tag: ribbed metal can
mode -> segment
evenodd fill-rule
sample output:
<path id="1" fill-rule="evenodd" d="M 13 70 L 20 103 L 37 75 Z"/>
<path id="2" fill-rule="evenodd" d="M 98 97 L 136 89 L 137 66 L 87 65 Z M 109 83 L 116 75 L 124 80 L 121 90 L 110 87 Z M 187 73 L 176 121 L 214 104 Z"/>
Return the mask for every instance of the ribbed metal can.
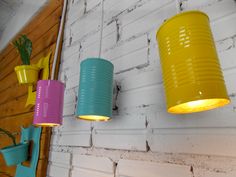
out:
<path id="1" fill-rule="evenodd" d="M 157 39 L 159 46 L 160 55 L 164 85 L 166 97 L 168 112 L 173 113 L 189 113 L 207 110 L 226 105 L 230 102 L 227 93 L 215 46 L 209 23 L 209 19 L 207 15 L 199 11 L 190 11 L 188 12 L 184 12 L 177 15 L 166 21 L 160 28 L 157 33 Z"/>
<path id="2" fill-rule="evenodd" d="M 63 83 L 59 81 L 55 80 L 39 80 L 37 83 L 36 102 L 35 107 L 33 124 L 35 125 L 42 126 L 55 126 L 62 125 L 63 108 L 64 96 L 64 89 L 65 87 Z"/>
<path id="3" fill-rule="evenodd" d="M 89 58 L 81 62 L 80 69 L 80 75 L 79 92 L 78 97 L 77 112 L 76 114 L 78 118 L 87 120 L 96 121 L 105 121 L 110 119 L 112 115 L 112 109 L 113 87 L 113 70 L 114 68 L 112 63 L 104 59 L 98 58 Z"/>

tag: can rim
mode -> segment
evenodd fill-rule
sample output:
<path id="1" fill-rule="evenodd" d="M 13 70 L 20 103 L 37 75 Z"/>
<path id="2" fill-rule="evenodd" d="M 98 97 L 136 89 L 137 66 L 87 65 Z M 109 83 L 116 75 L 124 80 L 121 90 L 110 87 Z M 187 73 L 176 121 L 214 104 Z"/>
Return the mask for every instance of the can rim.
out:
<path id="1" fill-rule="evenodd" d="M 65 83 L 62 82 L 58 80 L 44 79 L 46 80 L 41 79 L 43 80 L 38 80 L 37 84 L 42 82 L 43 83 L 53 82 L 61 85 L 64 87 L 65 87 Z"/>
<path id="2" fill-rule="evenodd" d="M 95 60 L 107 62 L 112 63 L 110 61 L 103 58 L 95 57 L 90 57 L 92 58 L 87 58 L 82 61 L 81 63 L 84 62 L 91 60 Z"/>
<path id="3" fill-rule="evenodd" d="M 39 71 L 40 69 L 40 68 L 34 65 L 17 65 L 19 66 L 15 66 L 14 70 L 17 71 L 26 69 Z"/>
<path id="4" fill-rule="evenodd" d="M 81 65 L 86 62 L 89 61 L 102 61 L 102 62 L 110 64 L 114 69 L 114 66 L 112 62 L 103 58 L 95 57 L 92 58 L 87 58 L 82 61 L 81 61 L 80 65 Z"/>
<path id="5" fill-rule="evenodd" d="M 201 11 L 195 10 L 193 10 L 191 11 L 182 12 L 170 18 L 163 23 L 160 27 L 157 32 L 157 36 L 158 35 L 163 27 L 168 23 L 176 18 L 177 18 L 184 15 L 193 14 L 201 14 L 207 17 L 209 21 L 209 18 L 207 14 Z"/>

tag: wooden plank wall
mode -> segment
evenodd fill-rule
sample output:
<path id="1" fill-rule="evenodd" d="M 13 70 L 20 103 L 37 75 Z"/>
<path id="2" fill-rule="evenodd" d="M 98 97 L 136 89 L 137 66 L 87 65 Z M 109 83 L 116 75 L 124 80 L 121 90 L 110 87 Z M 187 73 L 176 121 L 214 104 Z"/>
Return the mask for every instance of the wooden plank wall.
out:
<path id="1" fill-rule="evenodd" d="M 33 116 L 33 109 L 28 109 L 24 107 L 27 97 L 27 87 L 18 84 L 15 72 L 14 71 L 14 67 L 21 64 L 21 61 L 19 55 L 14 47 L 10 43 L 0 54 L 0 127 L 5 128 L 12 132 L 16 135 L 18 143 L 20 138 L 20 130 L 21 126 L 26 127 L 32 124 Z M 53 58 L 56 45 L 56 41 L 59 29 L 60 20 L 63 4 L 63 0 L 50 0 L 46 6 L 30 21 L 19 34 L 25 34 L 32 40 L 33 44 L 33 50 L 31 59 L 31 63 L 36 63 L 42 56 L 46 56 L 49 51 L 52 51 L 52 56 L 50 60 L 50 66 L 52 66 Z M 51 128 L 44 128 L 42 132 L 41 140 L 40 157 L 38 165 L 37 173 L 37 177 L 45 177 L 46 175 L 48 156 L 51 132 Z M 6 167 L 1 155 L 0 156 L 0 171 L 4 171 L 14 176 L 15 172 L 15 167 Z M 2 134 L 0 134 L 0 148 L 4 147 L 11 144 L 10 140 Z"/>

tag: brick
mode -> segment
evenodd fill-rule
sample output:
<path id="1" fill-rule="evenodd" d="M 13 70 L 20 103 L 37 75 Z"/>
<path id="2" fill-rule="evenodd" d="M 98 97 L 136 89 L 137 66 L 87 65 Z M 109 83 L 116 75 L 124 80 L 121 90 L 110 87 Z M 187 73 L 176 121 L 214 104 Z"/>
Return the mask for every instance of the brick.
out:
<path id="1" fill-rule="evenodd" d="M 94 145 L 95 147 L 99 147 L 115 149 L 122 149 L 131 150 L 146 151 L 146 133 L 145 120 L 145 116 L 134 115 L 132 116 L 126 116 L 123 115 L 119 116 L 114 116 L 112 120 L 108 122 L 104 123 L 94 123 L 93 140 Z"/>
<path id="2" fill-rule="evenodd" d="M 95 9 L 97 10 L 90 12 L 92 13 L 88 13 L 81 18 L 81 19 L 77 21 L 73 24 L 71 26 L 71 31 L 73 39 L 73 43 L 75 41 L 79 41 L 83 38 L 90 34 L 94 33 L 94 32 L 99 30 L 99 27 L 101 23 L 101 10 L 99 9 Z"/>
<path id="3" fill-rule="evenodd" d="M 122 80 L 120 84 L 121 84 L 122 91 L 129 91 L 129 90 L 141 88 L 153 85 L 160 84 L 162 83 L 162 75 L 160 70 L 151 70 L 153 71 L 143 72 L 142 72 L 136 75 L 127 77 Z"/>
<path id="4" fill-rule="evenodd" d="M 204 169 L 194 168 L 194 173 L 196 177 L 234 177 L 236 175 L 236 171 L 234 170 L 228 170 L 220 171 L 214 170 L 216 171 L 211 171 Z"/>
<path id="5" fill-rule="evenodd" d="M 232 70 L 227 70 L 223 71 L 224 78 L 227 89 L 229 95 L 233 95 L 232 94 L 234 95 L 236 92 L 236 88 L 234 84 L 236 81 L 236 76 L 235 78 L 236 73 L 236 69 L 230 69 Z"/>
<path id="6" fill-rule="evenodd" d="M 146 120 L 144 115 L 140 115 L 135 114 L 131 115 L 128 115 L 130 116 L 124 115 L 114 115 L 112 116 L 112 120 L 107 122 L 95 122 L 93 123 L 94 127 L 94 130 L 98 131 L 101 130 L 137 130 L 141 130 L 146 128 L 145 124 L 145 120 Z"/>
<path id="7" fill-rule="evenodd" d="M 64 48 L 64 50 L 62 50 L 62 56 L 61 56 L 63 61 L 78 53 L 80 48 L 79 44 L 74 44 L 76 45 L 73 45 L 69 47 Z"/>
<path id="8" fill-rule="evenodd" d="M 202 7 L 213 6 L 216 2 L 217 4 L 217 0 L 200 0 L 196 1 L 192 0 L 186 0 L 188 1 L 183 1 L 183 2 L 185 9 L 189 9 L 187 10 L 194 9 L 198 9 Z"/>
<path id="9" fill-rule="evenodd" d="M 148 142 L 152 152 L 157 152 L 180 153 L 185 153 L 198 154 L 209 155 L 232 156 L 236 156 L 235 150 L 236 146 L 235 140 L 236 136 L 234 128 L 192 128 L 190 129 L 153 129 L 148 136 Z"/>
<path id="10" fill-rule="evenodd" d="M 232 49 L 234 46 L 234 41 L 233 37 L 230 37 L 222 40 L 220 40 L 216 42 L 216 46 L 218 53 L 221 53 L 228 50 Z"/>
<path id="11" fill-rule="evenodd" d="M 117 173 L 117 177 L 128 177 L 126 176 L 133 177 L 180 177 L 192 177 L 189 166 L 177 165 L 170 164 L 164 163 L 164 164 L 149 162 L 145 161 L 125 160 L 121 160 L 118 162 Z"/>
<path id="12" fill-rule="evenodd" d="M 211 23 L 212 30 L 214 38 L 216 41 L 219 40 L 225 39 L 225 38 L 233 36 L 236 34 L 236 24 L 234 23 L 236 20 L 236 13 L 233 14 L 225 17 L 224 17 L 218 20 Z"/>
<path id="13" fill-rule="evenodd" d="M 71 36 L 71 32 L 69 24 L 68 26 L 64 28 L 64 32 L 63 37 L 64 41 L 66 39 L 69 39 Z M 66 23 L 68 23 L 67 20 Z"/>
<path id="14" fill-rule="evenodd" d="M 88 47 L 84 49 L 82 47 L 81 56 L 81 61 L 87 58 L 95 57 L 99 57 L 99 48 L 100 44 L 98 40 L 97 42 L 95 42 L 91 45 Z"/>
<path id="15" fill-rule="evenodd" d="M 99 148 L 118 149 L 126 150 L 139 151 L 147 151 L 146 142 L 146 131 L 139 130 L 135 131 L 130 130 L 124 131 L 116 131 L 114 130 L 110 131 L 106 131 L 100 130 L 102 131 L 96 131 L 96 134 L 93 135 L 94 141 L 93 139 L 94 146 Z"/>
<path id="16" fill-rule="evenodd" d="M 107 51 L 102 54 L 104 58 L 109 58 L 109 60 L 113 60 L 126 55 L 132 52 L 136 51 L 140 49 L 142 49 L 148 46 L 148 43 L 147 38 L 144 34 L 143 36 L 133 39 L 134 40 L 125 41 L 121 44 Z"/>
<path id="17" fill-rule="evenodd" d="M 148 65 L 148 48 L 146 48 L 130 53 L 129 54 L 118 58 L 119 59 L 112 60 L 112 62 L 114 65 L 114 71 L 115 73 L 119 73 L 124 72 L 131 69 L 144 67 Z"/>
<path id="18" fill-rule="evenodd" d="M 110 47 L 115 45 L 117 41 L 117 33 L 112 33 L 108 35 L 102 39 L 102 50 L 106 50 L 110 48 Z"/>
<path id="19" fill-rule="evenodd" d="M 75 132 L 65 132 L 61 133 L 61 134 L 58 139 L 57 145 L 60 146 L 75 146 L 86 147 L 90 147 L 91 145 L 91 137 L 90 132 L 86 131 L 79 131 Z"/>
<path id="20" fill-rule="evenodd" d="M 113 174 L 114 169 L 114 165 L 112 161 L 108 158 L 104 157 L 100 157 L 88 155 L 85 155 L 73 154 L 73 158 L 72 165 L 77 168 L 87 169 L 99 171 L 107 173 Z"/>
<path id="21" fill-rule="evenodd" d="M 195 2 L 193 1 L 195 0 L 189 0 L 187 1 L 188 5 L 186 6 L 188 6 L 187 10 L 193 10 L 197 9 L 202 11 L 206 13 L 210 18 L 210 20 L 215 20 L 231 14 L 236 12 L 236 4 L 234 0 L 219 1 L 211 0 L 209 1 L 203 0 Z M 205 2 L 202 2 L 203 1 Z"/>
<path id="22" fill-rule="evenodd" d="M 164 0 L 166 1 L 160 0 L 151 0 L 147 1 L 140 1 L 143 3 L 140 3 L 132 8 L 130 8 L 129 12 L 120 16 L 119 17 L 118 19 L 120 20 L 122 27 L 123 27 L 132 23 L 140 19 L 145 18 L 145 16 L 148 16 L 153 13 L 160 11 L 160 9 L 164 7 L 174 1 L 172 0 Z"/>
<path id="23" fill-rule="evenodd" d="M 100 4 L 102 0 L 86 0 L 87 6 L 86 5 L 86 10 L 87 12 L 91 10 Z"/>
<path id="24" fill-rule="evenodd" d="M 64 94 L 64 104 L 66 104 L 75 103 L 76 101 L 76 95 L 74 90 L 66 90 Z"/>
<path id="25" fill-rule="evenodd" d="M 77 103 L 76 102 L 76 95 L 77 97 L 75 90 L 73 89 L 71 90 L 66 90 L 64 94 L 64 105 L 69 104 Z"/>
<path id="26" fill-rule="evenodd" d="M 117 26 L 115 21 L 111 23 L 110 23 L 106 26 L 104 26 L 103 33 L 103 35 L 104 37 L 108 35 L 117 31 Z"/>
<path id="27" fill-rule="evenodd" d="M 66 90 L 74 88 L 78 86 L 79 82 L 79 74 L 75 74 L 77 75 L 74 75 L 68 78 L 66 82 Z"/>
<path id="28" fill-rule="evenodd" d="M 236 48 L 231 48 L 231 49 L 224 51 L 220 53 L 219 52 L 219 57 L 221 65 L 221 67 L 223 70 L 235 68 L 236 70 L 236 62 L 235 58 L 236 54 Z"/>
<path id="29" fill-rule="evenodd" d="M 54 145 L 59 145 L 74 146 L 78 146 L 89 147 L 91 144 L 91 126 L 90 122 L 83 121 L 79 120 L 73 115 L 74 116 L 68 116 L 63 118 L 63 124 L 58 130 L 57 134 L 59 134 L 59 136 L 55 137 L 55 139 L 53 142 Z"/>
<path id="30" fill-rule="evenodd" d="M 59 166 L 61 165 L 56 164 L 52 164 L 48 166 L 48 170 L 47 175 L 51 177 L 65 177 L 69 176 L 70 171 L 69 168 L 70 167 Z"/>
<path id="31" fill-rule="evenodd" d="M 163 7 L 157 11 L 154 11 L 149 14 L 144 16 L 137 20 L 121 28 L 122 36 L 120 37 L 124 40 L 125 39 L 127 39 L 133 36 L 138 36 L 146 33 L 155 29 L 157 30 L 161 25 L 167 18 L 171 17 L 176 14 L 176 8 L 175 3 L 172 2 Z"/>
<path id="32" fill-rule="evenodd" d="M 65 26 L 68 26 L 75 22 L 75 21 L 79 19 L 84 15 L 85 9 L 85 0 L 80 0 L 78 1 L 73 3 L 69 9 L 67 13 L 67 25 Z"/>
<path id="33" fill-rule="evenodd" d="M 70 104 L 65 104 L 63 108 L 63 116 L 67 116 L 74 115 L 75 109 L 75 103 L 68 103 Z"/>
<path id="34" fill-rule="evenodd" d="M 86 37 L 85 39 L 81 40 L 81 46 L 83 50 L 85 50 L 89 47 L 93 45 L 95 43 L 97 43 L 97 46 L 99 41 L 100 41 L 100 31 L 96 31 L 98 32 L 95 32 L 92 34 Z"/>
<path id="35" fill-rule="evenodd" d="M 117 41 L 117 36 L 118 34 L 116 22 L 113 22 L 107 26 L 103 29 L 103 33 L 102 46 L 102 50 L 106 50 L 115 45 Z"/>
<path id="36" fill-rule="evenodd" d="M 58 143 L 59 134 L 57 133 L 52 133 L 51 138 L 50 146 L 51 144 L 51 146 L 59 144 Z"/>
<path id="37" fill-rule="evenodd" d="M 64 117 L 63 121 L 63 125 L 60 128 L 60 132 L 76 132 L 74 133 L 82 131 L 85 131 L 83 132 L 88 131 L 88 134 L 91 130 L 91 124 L 90 122 L 77 119 L 75 116 L 72 116 L 68 117 Z"/>
<path id="38" fill-rule="evenodd" d="M 135 4 L 135 3 L 139 1 L 137 0 L 128 0 L 130 1 L 122 0 L 117 1 L 115 0 L 106 0 L 104 4 L 104 8 L 105 12 L 104 17 L 105 21 L 111 20 L 112 17 L 116 16 L 127 9 L 131 6 Z"/>
<path id="39" fill-rule="evenodd" d="M 161 105 L 164 103 L 159 99 L 161 94 L 163 93 L 163 89 L 162 86 L 158 85 L 152 85 L 154 86 L 143 87 L 145 88 L 136 89 L 132 91 L 126 92 L 121 92 L 118 99 L 118 106 L 121 110 L 124 109 L 128 111 L 129 111 L 130 108 L 137 108 L 137 109 L 143 106 L 149 106 L 147 105 L 157 104 Z"/>
<path id="40" fill-rule="evenodd" d="M 67 57 L 62 59 L 62 62 L 60 68 L 61 66 L 61 71 L 63 71 L 73 68 L 75 66 L 79 65 L 79 53 L 75 53 Z"/>
<path id="41" fill-rule="evenodd" d="M 49 161 L 53 162 L 54 163 L 58 163 L 68 165 L 70 165 L 71 154 L 70 153 L 58 152 L 52 152 L 54 151 L 50 152 Z"/>
<path id="42" fill-rule="evenodd" d="M 73 163 L 74 169 L 73 167 L 72 173 L 72 177 L 80 176 L 87 177 L 92 177 L 90 176 L 97 177 L 114 177 L 114 169 L 113 162 L 107 158 L 103 157 L 99 157 L 83 155 L 78 155 L 74 154 Z"/>

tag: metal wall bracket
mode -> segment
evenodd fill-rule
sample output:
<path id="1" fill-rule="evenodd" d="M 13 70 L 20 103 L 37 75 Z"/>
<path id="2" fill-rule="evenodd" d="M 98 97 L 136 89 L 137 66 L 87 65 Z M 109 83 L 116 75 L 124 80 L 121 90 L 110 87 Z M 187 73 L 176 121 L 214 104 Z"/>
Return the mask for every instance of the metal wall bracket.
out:
<path id="1" fill-rule="evenodd" d="M 51 53 L 51 51 L 47 56 L 40 59 L 37 64 L 34 65 L 39 68 L 42 72 L 42 76 L 39 78 L 42 80 L 47 80 L 49 77 L 49 64 Z M 28 97 L 26 102 L 25 107 L 31 107 L 35 105 L 36 95 L 36 91 L 33 91 L 34 86 L 33 85 L 29 85 L 28 88 Z"/>
<path id="2" fill-rule="evenodd" d="M 113 83 L 113 115 L 117 115 L 118 113 L 119 108 L 117 104 L 118 97 L 120 93 L 121 89 L 121 87 L 119 83 L 115 81 Z"/>
<path id="3" fill-rule="evenodd" d="M 27 128 L 22 128 L 21 139 L 21 143 L 26 142 L 24 141 L 31 142 L 32 144 L 32 151 L 31 155 L 30 164 L 29 166 L 25 166 L 21 164 L 18 164 L 17 166 L 16 173 L 15 177 L 36 177 L 36 172 L 39 155 L 40 143 L 41 132 L 42 128 L 38 127 L 31 126 Z"/>

